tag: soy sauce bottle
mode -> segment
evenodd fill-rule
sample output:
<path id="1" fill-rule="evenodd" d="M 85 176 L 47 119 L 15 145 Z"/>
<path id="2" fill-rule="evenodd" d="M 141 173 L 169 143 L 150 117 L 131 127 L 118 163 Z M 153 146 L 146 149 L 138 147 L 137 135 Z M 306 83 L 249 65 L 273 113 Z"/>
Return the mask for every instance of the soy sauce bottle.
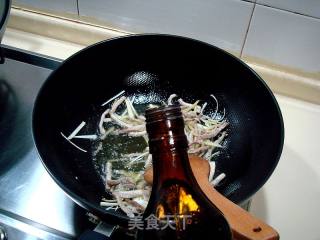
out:
<path id="1" fill-rule="evenodd" d="M 180 107 L 176 105 L 150 109 L 146 110 L 146 126 L 149 139 L 149 147 L 153 160 L 153 167 L 154 177 L 151 195 L 148 205 L 143 216 L 144 224 L 144 228 L 138 232 L 138 239 L 149 240 L 155 240 L 160 239 L 171 240 L 175 239 L 202 240 L 210 239 L 219 240 L 228 240 L 232 239 L 232 234 L 227 221 L 217 207 L 210 202 L 200 188 L 193 174 L 190 166 L 187 152 L 188 144 L 184 131 L 184 122 Z"/>

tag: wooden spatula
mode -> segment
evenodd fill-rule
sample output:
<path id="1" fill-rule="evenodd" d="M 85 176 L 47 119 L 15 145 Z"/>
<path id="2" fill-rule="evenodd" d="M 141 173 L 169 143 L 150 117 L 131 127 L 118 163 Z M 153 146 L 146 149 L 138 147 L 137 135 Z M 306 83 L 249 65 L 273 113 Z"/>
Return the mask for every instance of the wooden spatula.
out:
<path id="1" fill-rule="evenodd" d="M 279 235 L 275 229 L 260 220 L 256 218 L 246 211 L 226 198 L 221 194 L 213 188 L 213 186 L 209 183 L 208 178 L 210 169 L 208 161 L 194 155 L 190 155 L 189 158 L 191 167 L 195 177 L 199 185 L 211 202 L 215 204 L 218 208 L 224 215 L 229 223 L 233 233 L 234 239 L 241 240 L 279 240 Z M 145 171 L 144 177 L 147 183 L 152 185 L 153 177 L 153 171 L 151 167 Z"/>

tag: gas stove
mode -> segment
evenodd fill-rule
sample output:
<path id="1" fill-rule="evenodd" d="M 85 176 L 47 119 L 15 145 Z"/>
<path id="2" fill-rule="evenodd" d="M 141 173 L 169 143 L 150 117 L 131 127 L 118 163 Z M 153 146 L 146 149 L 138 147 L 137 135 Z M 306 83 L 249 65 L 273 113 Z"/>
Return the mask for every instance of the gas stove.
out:
<path id="1" fill-rule="evenodd" d="M 42 164 L 33 141 L 31 124 L 33 107 L 38 91 L 51 72 L 61 64 L 61 60 L 4 46 L 5 63 L 0 65 L 0 240 L 36 240 L 40 239 L 49 240 L 76 239 L 86 230 L 95 228 L 95 231 L 105 233 L 112 232 L 113 226 L 101 223 L 97 226 L 89 221 L 88 213 L 72 201 L 56 184 L 49 175 Z M 132 235 L 128 235 L 126 229 L 116 228 L 112 235 L 112 240 L 123 239 L 133 239 Z M 247 201 L 242 207 L 248 210 L 251 202 Z"/>
<path id="2" fill-rule="evenodd" d="M 82 231 L 93 226 L 89 221 L 85 210 L 74 204 L 54 182 L 46 171 L 39 158 L 32 137 L 31 121 L 33 107 L 36 96 L 42 84 L 51 72 L 61 64 L 61 60 L 51 58 L 7 47 L 3 48 L 6 56 L 5 63 L 0 65 L 0 240 L 46 239 L 55 240 L 76 238 Z"/>

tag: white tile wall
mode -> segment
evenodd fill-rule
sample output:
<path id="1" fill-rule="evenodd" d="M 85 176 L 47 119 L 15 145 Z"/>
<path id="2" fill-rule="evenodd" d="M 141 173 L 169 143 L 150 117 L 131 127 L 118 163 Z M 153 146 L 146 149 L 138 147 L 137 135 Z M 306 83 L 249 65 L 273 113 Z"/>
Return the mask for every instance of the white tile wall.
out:
<path id="1" fill-rule="evenodd" d="M 13 4 L 17 5 L 21 5 L 35 8 L 47 11 L 61 12 L 73 14 L 77 14 L 77 0 L 12 0 Z"/>
<path id="2" fill-rule="evenodd" d="M 239 53 L 242 47 L 253 7 L 253 3 L 244 1 L 236 0 L 164 0 L 160 1 L 156 0 L 149 0 L 145 1 L 137 0 L 90 0 L 79 0 L 79 5 L 80 15 L 85 16 L 92 16 L 105 21 L 116 27 L 129 31 L 136 32 L 145 32 L 168 33 L 187 36 L 202 40 L 216 45 L 219 47 Z"/>
<path id="3" fill-rule="evenodd" d="M 320 19 L 317 19 L 296 14 L 272 8 L 259 5 L 256 5 L 252 20 L 243 52 L 243 56 L 251 56 L 266 60 L 270 62 L 295 68 L 310 72 L 320 72 Z"/>
<path id="4" fill-rule="evenodd" d="M 320 130 L 317 126 L 320 118 L 320 105 L 309 104 L 305 102 L 295 101 L 291 99 L 277 96 L 284 119 L 285 131 L 285 143 L 281 158 L 277 167 L 267 183 L 254 197 L 251 206 L 251 211 L 254 215 L 268 223 L 279 231 L 281 240 L 320 240 L 320 235 L 319 219 L 320 207 L 320 166 L 319 157 L 320 153 L 319 144 L 319 138 Z"/>
<path id="5" fill-rule="evenodd" d="M 281 8 L 282 9 L 291 11 L 315 17 L 320 18 L 320 0 L 257 0 L 257 3 L 263 4 L 277 8 Z"/>

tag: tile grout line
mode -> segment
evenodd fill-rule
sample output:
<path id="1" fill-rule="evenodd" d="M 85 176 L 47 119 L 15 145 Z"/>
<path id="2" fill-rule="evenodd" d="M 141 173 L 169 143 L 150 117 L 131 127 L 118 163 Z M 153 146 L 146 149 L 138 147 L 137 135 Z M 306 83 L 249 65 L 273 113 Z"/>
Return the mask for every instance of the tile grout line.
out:
<path id="1" fill-rule="evenodd" d="M 256 3 L 257 5 L 273 9 L 282 11 L 287 12 L 301 16 L 308 17 L 315 19 L 320 20 L 320 17 L 311 16 L 311 15 L 301 13 L 292 11 L 293 10 L 283 9 L 285 8 L 280 8 L 276 7 L 261 3 Z"/>
<path id="2" fill-rule="evenodd" d="M 80 15 L 79 4 L 79 0 L 76 0 L 77 12 L 79 18 Z"/>
<path id="3" fill-rule="evenodd" d="M 252 20 L 256 5 L 256 3 L 254 3 L 254 4 L 250 18 L 247 29 L 243 43 L 240 53 L 240 58 L 242 58 L 243 51 L 247 40 L 248 35 Z"/>

